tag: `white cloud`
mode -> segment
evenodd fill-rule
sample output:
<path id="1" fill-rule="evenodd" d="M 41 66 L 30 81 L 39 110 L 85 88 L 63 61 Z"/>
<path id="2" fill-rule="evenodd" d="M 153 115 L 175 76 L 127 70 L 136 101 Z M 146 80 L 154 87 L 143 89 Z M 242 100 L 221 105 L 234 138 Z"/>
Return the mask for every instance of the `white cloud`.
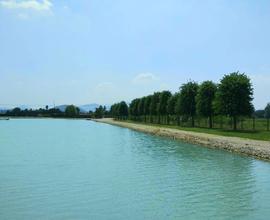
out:
<path id="1" fill-rule="evenodd" d="M 139 74 L 133 79 L 133 83 L 138 84 L 147 84 L 152 82 L 157 81 L 160 79 L 152 73 L 142 73 L 140 74 Z"/>
<path id="2" fill-rule="evenodd" d="M 10 9 L 20 9 L 40 11 L 50 11 L 53 5 L 51 1 L 49 0 L 44 0 L 40 1 L 36 0 L 24 0 L 20 1 L 16 0 L 2 0 L 1 2 L 0 0 L 0 5 L 5 8 Z"/>

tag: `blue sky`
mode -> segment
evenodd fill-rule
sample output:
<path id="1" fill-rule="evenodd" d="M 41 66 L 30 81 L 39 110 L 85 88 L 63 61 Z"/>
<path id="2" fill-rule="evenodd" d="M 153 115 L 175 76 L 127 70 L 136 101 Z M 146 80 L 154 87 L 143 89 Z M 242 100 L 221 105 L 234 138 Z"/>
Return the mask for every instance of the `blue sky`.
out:
<path id="1" fill-rule="evenodd" d="M 0 105 L 19 105 L 23 104 L 35 106 L 72 103 L 77 104 L 93 103 L 110 104 L 117 101 L 125 100 L 129 101 L 133 98 L 149 94 L 157 90 L 169 89 L 174 92 L 178 90 L 179 86 L 191 79 L 200 82 L 208 79 L 218 82 L 224 74 L 239 70 L 248 74 L 254 85 L 254 103 L 256 108 L 263 108 L 270 99 L 270 65 L 269 61 L 270 53 L 270 1 L 232 0 L 195 1 L 169 0 L 110 0 L 46 0 L 42 1 L 34 0 L 0 0 Z"/>

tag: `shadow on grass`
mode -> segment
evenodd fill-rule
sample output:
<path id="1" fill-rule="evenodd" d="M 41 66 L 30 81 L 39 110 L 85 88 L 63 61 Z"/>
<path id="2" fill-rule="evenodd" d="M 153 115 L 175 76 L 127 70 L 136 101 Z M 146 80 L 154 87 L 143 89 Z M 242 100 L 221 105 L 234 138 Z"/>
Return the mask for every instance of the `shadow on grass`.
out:
<path id="1" fill-rule="evenodd" d="M 239 133 L 254 134 L 260 133 L 263 131 L 255 130 L 237 130 L 223 129 L 215 129 L 215 130 L 224 132 Z"/>

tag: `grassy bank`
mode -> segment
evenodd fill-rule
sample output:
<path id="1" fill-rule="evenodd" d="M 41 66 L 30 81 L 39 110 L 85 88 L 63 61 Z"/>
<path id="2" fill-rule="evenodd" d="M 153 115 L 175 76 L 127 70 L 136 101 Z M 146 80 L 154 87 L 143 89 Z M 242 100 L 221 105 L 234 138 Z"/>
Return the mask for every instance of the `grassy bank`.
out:
<path id="1" fill-rule="evenodd" d="M 239 130 L 235 131 L 231 130 L 227 130 L 218 128 L 211 129 L 207 128 L 202 128 L 194 127 L 196 128 L 188 127 L 182 127 L 174 125 L 164 125 L 158 124 L 146 123 L 134 121 L 126 120 L 128 121 L 123 121 L 125 122 L 139 124 L 143 124 L 151 126 L 153 126 L 161 128 L 169 128 L 186 131 L 190 131 L 194 132 L 211 134 L 229 137 L 235 137 L 246 138 L 255 140 L 259 140 L 270 141 L 270 133 L 269 131 L 255 130 Z"/>
<path id="2" fill-rule="evenodd" d="M 232 132 L 213 130 L 207 129 L 193 128 L 183 128 L 175 126 L 170 126 L 160 125 L 141 123 L 130 121 L 126 121 L 114 120 L 111 118 L 105 118 L 101 119 L 94 119 L 94 121 L 105 123 L 118 126 L 123 127 L 157 136 L 161 136 L 171 138 L 175 140 L 180 140 L 184 142 L 198 145 L 213 148 L 225 150 L 250 156 L 265 160 L 270 160 L 270 144 L 269 140 L 266 141 L 261 139 L 269 139 L 269 135 L 261 135 L 264 137 L 254 136 L 250 135 L 243 132 Z M 252 138 L 256 140 L 252 140 Z"/>

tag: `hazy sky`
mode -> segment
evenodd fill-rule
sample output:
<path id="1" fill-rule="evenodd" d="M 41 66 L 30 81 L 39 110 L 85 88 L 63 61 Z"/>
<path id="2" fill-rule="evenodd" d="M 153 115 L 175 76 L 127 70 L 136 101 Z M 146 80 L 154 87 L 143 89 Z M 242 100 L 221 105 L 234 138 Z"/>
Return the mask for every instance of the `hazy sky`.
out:
<path id="1" fill-rule="evenodd" d="M 185 0 L 54 0 L 0 0 L 0 105 L 46 105 L 71 103 L 76 104 L 96 103 L 107 104 L 123 100 L 129 101 L 133 98 L 149 94 L 156 90 L 168 89 L 172 91 L 177 91 L 180 85 L 190 79 L 200 82 L 208 79 L 218 82 L 224 74 L 239 70 L 248 74 L 254 85 L 254 103 L 256 108 L 263 108 L 270 99 L 270 1 L 266 0 L 226 0 L 199 1 Z"/>

